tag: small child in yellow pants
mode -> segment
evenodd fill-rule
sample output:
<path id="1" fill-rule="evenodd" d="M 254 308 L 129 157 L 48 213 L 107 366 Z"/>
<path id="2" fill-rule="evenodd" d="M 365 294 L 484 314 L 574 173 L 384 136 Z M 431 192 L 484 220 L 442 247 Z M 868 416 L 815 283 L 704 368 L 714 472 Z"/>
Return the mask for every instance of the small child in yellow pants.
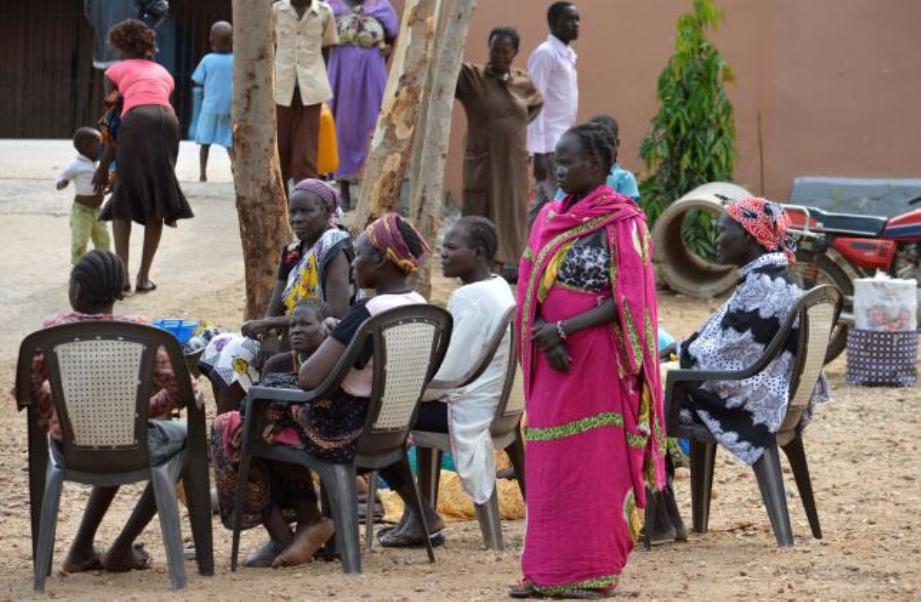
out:
<path id="1" fill-rule="evenodd" d="M 96 250 L 110 250 L 110 238 L 106 225 L 98 219 L 103 198 L 102 192 L 96 192 L 92 180 L 97 167 L 97 161 L 102 149 L 102 137 L 100 132 L 92 128 L 84 127 L 78 129 L 73 140 L 74 146 L 79 154 L 59 175 L 56 186 L 58 190 L 62 190 L 73 180 L 76 193 L 70 216 L 71 240 L 71 260 L 74 265 L 87 250 L 88 243 L 91 239 Z"/>

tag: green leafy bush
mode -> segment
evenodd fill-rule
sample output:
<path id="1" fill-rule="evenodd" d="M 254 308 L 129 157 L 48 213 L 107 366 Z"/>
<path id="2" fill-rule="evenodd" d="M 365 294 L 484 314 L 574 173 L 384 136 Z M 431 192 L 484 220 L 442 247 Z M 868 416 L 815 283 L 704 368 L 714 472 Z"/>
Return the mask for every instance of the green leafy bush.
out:
<path id="1" fill-rule="evenodd" d="M 641 146 L 640 152 L 648 175 L 640 184 L 641 202 L 651 224 L 671 202 L 701 184 L 711 181 L 732 179 L 735 154 L 735 131 L 732 107 L 723 86 L 734 81 L 732 71 L 720 53 L 705 37 L 706 30 L 716 30 L 723 21 L 722 10 L 711 0 L 693 0 L 693 10 L 678 19 L 675 51 L 658 78 L 657 95 L 661 105 Z M 697 212 L 685 220 L 683 231 L 686 241 L 698 256 L 711 259 L 714 255 L 715 216 L 702 212 Z"/>

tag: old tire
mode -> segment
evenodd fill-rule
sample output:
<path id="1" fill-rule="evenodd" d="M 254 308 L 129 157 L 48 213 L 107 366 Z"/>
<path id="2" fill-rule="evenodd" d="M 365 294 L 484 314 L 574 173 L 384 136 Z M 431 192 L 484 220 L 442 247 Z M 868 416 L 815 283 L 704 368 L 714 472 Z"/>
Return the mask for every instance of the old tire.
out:
<path id="1" fill-rule="evenodd" d="M 706 211 L 720 215 L 724 202 L 742 199 L 752 196 L 750 192 L 734 184 L 725 182 L 712 182 L 697 187 L 672 203 L 658 218 L 653 229 L 654 256 L 659 275 L 666 285 L 673 290 L 694 298 L 708 299 L 720 295 L 733 287 L 739 276 L 735 267 L 721 265 L 707 261 L 687 249 L 682 236 L 682 225 L 685 218 L 691 211 Z"/>

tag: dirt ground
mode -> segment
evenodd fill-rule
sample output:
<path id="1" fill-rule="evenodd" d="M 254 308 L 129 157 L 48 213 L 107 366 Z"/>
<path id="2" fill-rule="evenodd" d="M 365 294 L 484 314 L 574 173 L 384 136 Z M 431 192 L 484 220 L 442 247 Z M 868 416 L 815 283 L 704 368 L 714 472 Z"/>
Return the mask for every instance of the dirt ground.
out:
<path id="1" fill-rule="evenodd" d="M 792 479 L 787 471 L 787 496 L 797 544 L 791 549 L 777 549 L 752 473 L 723 452 L 718 454 L 710 532 L 692 536 L 687 543 L 656 546 L 651 553 L 635 550 L 622 578 L 621 596 L 655 599 L 916 599 L 921 591 L 921 485 L 918 470 L 921 397 L 918 389 L 860 389 L 845 385 L 843 359 L 828 369 L 835 401 L 819 408 L 805 439 L 825 539 L 813 540 Z M 496 600 L 505 598 L 505 587 L 517 578 L 523 521 L 506 521 L 503 526 L 508 548 L 503 554 L 483 550 L 476 522 L 449 523 L 446 546 L 436 549 L 437 564 L 428 565 L 423 551 L 376 550 L 364 560 L 364 574 L 344 577 L 338 564 L 321 562 L 297 568 L 229 571 L 230 534 L 214 521 L 216 576 L 199 577 L 192 562 L 187 563 L 191 585 L 179 595 L 170 592 L 157 521 L 140 537 L 153 557 L 153 569 L 125 574 L 89 573 L 67 576 L 58 569 L 83 510 L 87 489 L 70 483 L 65 488 L 57 534 L 55 569 L 45 588 L 49 598 L 84 600 L 224 599 L 463 600 Z M 46 173 L 23 175 L 4 170 L 0 182 L 0 232 L 7 245 L 0 268 L 0 390 L 10 391 L 18 341 L 48 314 L 66 308 L 65 285 L 68 271 L 66 202 L 44 181 L 22 179 L 48 177 Z M 226 182 L 184 185 L 198 217 L 166 233 L 152 276 L 161 287 L 151 295 L 132 297 L 119 306 L 120 313 L 142 313 L 155 317 L 185 316 L 211 320 L 230 329 L 239 326 L 242 308 L 242 268 L 232 190 Z M 0 601 L 32 597 L 24 418 L 9 398 L 0 409 Z M 687 335 L 717 305 L 662 293 L 659 312 L 664 326 L 676 336 Z M 98 546 L 111 542 L 127 515 L 139 489 L 127 488 L 117 498 L 100 531 Z M 690 523 L 688 478 L 682 470 L 676 485 L 686 522 Z M 257 546 L 262 535 L 255 529 L 243 535 L 243 551 Z M 445 299 L 453 284 L 440 279 L 435 296 Z M 195 160 L 193 150 L 184 148 L 181 163 Z"/>

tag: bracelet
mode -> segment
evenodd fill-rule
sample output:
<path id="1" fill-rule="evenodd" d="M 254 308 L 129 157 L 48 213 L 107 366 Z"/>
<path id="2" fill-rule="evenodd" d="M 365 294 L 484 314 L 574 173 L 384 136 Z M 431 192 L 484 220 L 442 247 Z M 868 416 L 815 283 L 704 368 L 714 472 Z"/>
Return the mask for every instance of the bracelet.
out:
<path id="1" fill-rule="evenodd" d="M 565 341 L 567 338 L 567 334 L 563 326 L 563 321 L 561 320 L 556 322 L 556 328 L 559 336 L 561 340 Z"/>

